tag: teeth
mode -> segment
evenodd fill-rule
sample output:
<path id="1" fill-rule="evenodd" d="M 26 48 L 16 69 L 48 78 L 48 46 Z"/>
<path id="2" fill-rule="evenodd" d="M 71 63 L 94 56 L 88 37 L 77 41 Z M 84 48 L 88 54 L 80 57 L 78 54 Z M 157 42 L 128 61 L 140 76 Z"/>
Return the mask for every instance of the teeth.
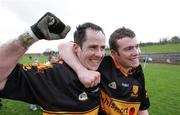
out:
<path id="1" fill-rule="evenodd" d="M 134 61 L 139 60 L 138 58 L 131 58 L 133 59 L 130 59 Z"/>
<path id="2" fill-rule="evenodd" d="M 140 59 L 137 57 L 133 58 L 130 59 Z"/>
<path id="3" fill-rule="evenodd" d="M 136 58 L 130 58 L 133 59 L 138 59 Z"/>
<path id="4" fill-rule="evenodd" d="M 98 63 L 99 64 L 101 60 L 96 60 L 92 59 L 91 62 L 96 63 Z"/>
<path id="5" fill-rule="evenodd" d="M 97 60 L 92 60 L 93 63 L 99 63 L 99 61 Z"/>

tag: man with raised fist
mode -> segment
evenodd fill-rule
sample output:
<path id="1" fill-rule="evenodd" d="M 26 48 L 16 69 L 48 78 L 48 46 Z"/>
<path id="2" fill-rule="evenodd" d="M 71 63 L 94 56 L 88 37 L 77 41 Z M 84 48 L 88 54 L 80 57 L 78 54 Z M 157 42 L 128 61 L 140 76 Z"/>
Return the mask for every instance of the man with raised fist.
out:
<path id="1" fill-rule="evenodd" d="M 4 44 L 0 47 L 0 98 L 4 98 L 24 101 L 33 104 L 37 104 L 43 108 L 43 115 L 56 114 L 66 114 L 70 115 L 74 114 L 83 115 L 97 115 L 99 108 L 99 88 L 98 86 L 91 88 L 86 88 L 79 80 L 76 73 L 64 62 L 52 64 L 39 64 L 36 66 L 20 64 L 18 62 L 30 46 L 34 43 L 42 39 L 48 40 L 52 40 L 63 39 L 67 34 L 70 30 L 70 26 L 66 25 L 61 21 L 53 14 L 47 12 L 38 22 L 31 26 L 31 28 L 26 32 L 22 34 L 16 39 L 8 43 Z M 83 65 L 89 69 L 96 70 L 98 67 L 104 56 L 105 50 L 105 36 L 103 31 L 101 27 L 92 23 L 84 23 L 78 27 L 74 34 L 74 41 L 76 42 L 73 49 L 77 52 L 79 60 L 81 60 Z M 97 80 L 100 81 L 100 79 Z"/>

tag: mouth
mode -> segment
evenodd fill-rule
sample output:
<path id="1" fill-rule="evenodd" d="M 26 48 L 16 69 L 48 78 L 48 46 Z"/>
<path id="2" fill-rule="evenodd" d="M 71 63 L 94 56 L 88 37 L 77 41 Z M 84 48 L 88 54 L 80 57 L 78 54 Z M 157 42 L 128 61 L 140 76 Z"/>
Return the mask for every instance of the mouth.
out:
<path id="1" fill-rule="evenodd" d="M 90 59 L 91 64 L 94 66 L 99 66 L 99 64 L 100 64 L 102 60 L 100 59 Z"/>
<path id="2" fill-rule="evenodd" d="M 134 62 L 135 62 L 139 61 L 139 57 L 136 57 L 129 59 Z"/>
<path id="3" fill-rule="evenodd" d="M 100 60 L 95 59 L 97 60 L 94 59 L 91 59 L 90 61 L 95 64 L 98 64 L 102 61 Z"/>
<path id="4" fill-rule="evenodd" d="M 135 56 L 137 57 L 132 57 L 131 60 L 139 60 L 139 56 Z"/>

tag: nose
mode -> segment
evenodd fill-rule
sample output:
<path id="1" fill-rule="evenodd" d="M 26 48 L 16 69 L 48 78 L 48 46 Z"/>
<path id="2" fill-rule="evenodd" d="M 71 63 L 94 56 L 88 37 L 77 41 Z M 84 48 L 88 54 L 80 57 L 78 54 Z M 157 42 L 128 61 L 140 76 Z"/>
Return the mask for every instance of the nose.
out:
<path id="1" fill-rule="evenodd" d="M 141 53 L 140 48 L 134 48 L 133 53 L 133 55 L 140 55 L 140 51 Z"/>
<path id="2" fill-rule="evenodd" d="M 105 51 L 100 49 L 96 51 L 95 54 L 97 57 L 103 57 L 105 55 Z"/>

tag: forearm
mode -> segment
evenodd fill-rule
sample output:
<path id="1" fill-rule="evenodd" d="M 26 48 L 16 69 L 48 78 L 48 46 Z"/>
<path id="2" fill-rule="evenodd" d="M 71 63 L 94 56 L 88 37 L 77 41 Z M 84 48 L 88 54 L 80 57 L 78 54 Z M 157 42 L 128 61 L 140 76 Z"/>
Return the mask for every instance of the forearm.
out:
<path id="1" fill-rule="evenodd" d="M 1 62 L 0 67 L 0 81 L 2 81 L 6 79 L 7 77 L 11 72 L 20 59 L 31 45 L 37 41 L 39 40 L 33 35 L 31 34 L 33 34 L 30 29 L 29 31 L 25 32 L 18 36 L 18 38 L 13 40 L 13 41 L 3 44 L 0 48 L 0 64 Z"/>
<path id="2" fill-rule="evenodd" d="M 73 43 L 71 42 L 72 43 L 68 42 L 70 43 L 63 43 L 59 44 L 58 48 L 59 50 L 59 54 L 62 59 L 76 72 L 80 71 L 81 69 L 85 69 L 84 65 L 83 67 L 76 55 L 74 51 L 73 53 Z"/>
<path id="3" fill-rule="evenodd" d="M 3 83 L 3 81 L 6 81 L 7 77 L 11 72 L 19 60 L 23 55 L 26 51 L 28 49 L 26 49 L 22 46 L 20 41 L 18 40 L 13 40 L 13 41 L 6 43 L 1 46 L 0 47 L 0 83 Z"/>

